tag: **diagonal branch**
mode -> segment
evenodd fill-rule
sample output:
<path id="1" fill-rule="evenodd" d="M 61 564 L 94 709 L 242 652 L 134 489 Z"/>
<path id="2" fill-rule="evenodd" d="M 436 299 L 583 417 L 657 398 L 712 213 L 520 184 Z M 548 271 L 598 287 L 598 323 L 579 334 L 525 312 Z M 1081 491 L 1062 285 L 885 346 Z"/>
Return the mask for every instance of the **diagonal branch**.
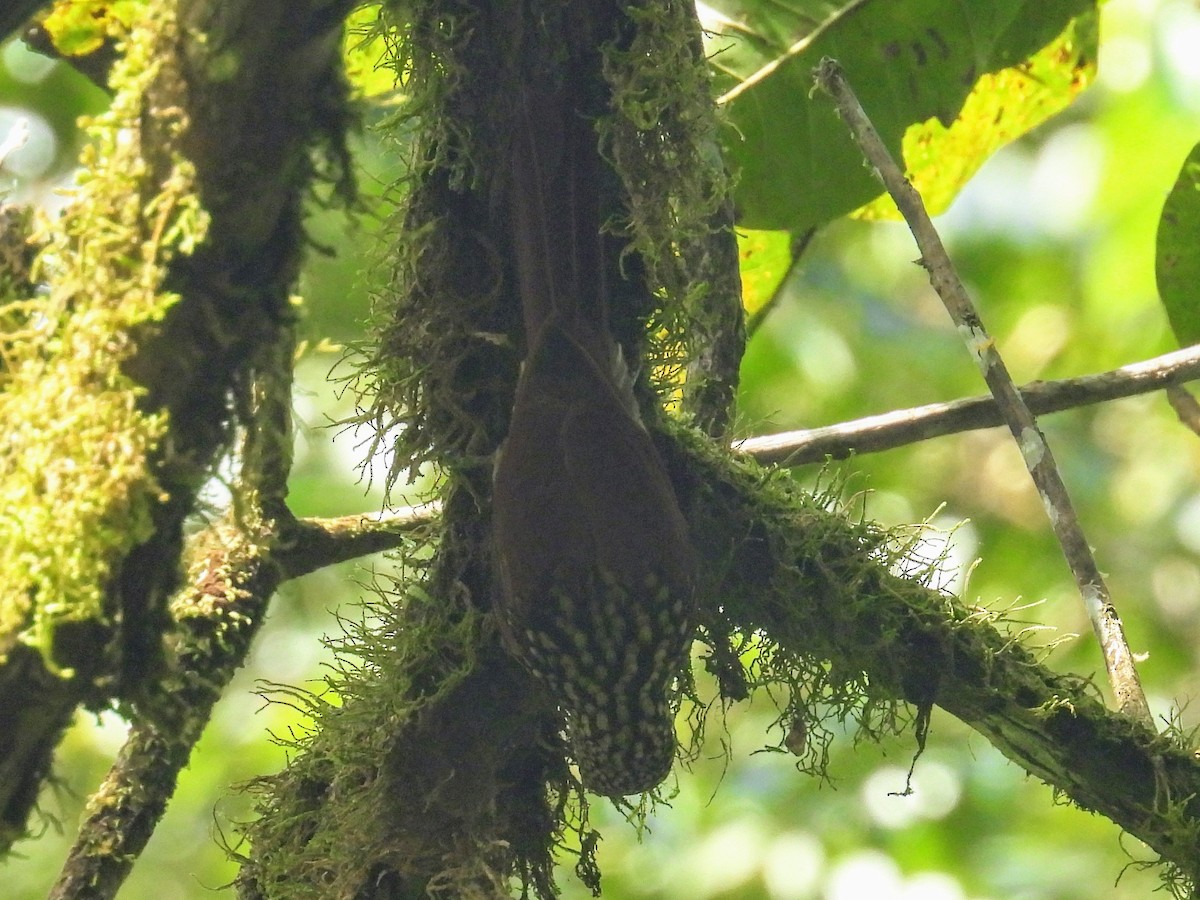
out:
<path id="1" fill-rule="evenodd" d="M 73 536 L 68 541 L 20 523 L 20 510 L 0 513 L 0 530 L 40 544 L 5 559 L 40 558 L 60 582 L 31 583 L 25 571 L 4 577 L 5 628 L 0 641 L 0 849 L 21 836 L 50 752 L 78 703 L 98 707 L 138 697 L 158 674 L 167 600 L 178 586 L 184 520 L 194 509 L 197 491 L 228 446 L 232 432 L 231 399 L 245 396 L 252 361 L 291 328 L 295 315 L 289 299 L 303 252 L 302 203 L 316 176 L 313 148 L 324 149 L 335 170 L 345 160 L 341 139 L 348 114 L 338 73 L 342 2 L 275 3 L 191 2 L 148 5 L 123 44 L 127 56 L 113 68 L 114 102 L 95 127 L 97 144 L 89 149 L 89 175 L 55 230 L 62 244 L 47 261 L 51 320 L 75 341 L 50 333 L 46 352 L 25 348 L 46 376 L 4 388 L 6 409 L 73 416 L 54 429 L 12 428 L 22 439 L 6 442 L 5 453 L 71 462 L 70 449 L 88 474 L 55 479 L 33 497 L 43 518 Z M 5 465 L 5 479 L 18 478 L 37 467 Z M 37 652 L 2 653 L 32 636 Z M 84 558 L 74 567 L 56 564 L 56 551 Z M 95 443 L 95 452 L 82 453 L 80 434 Z M 58 586 L 71 571 L 83 585 Z M 63 383 L 56 397 L 42 386 Z"/>
<path id="2" fill-rule="evenodd" d="M 172 602 L 177 629 L 167 638 L 174 648 L 174 670 L 160 681 L 164 688 L 149 698 L 132 723 L 128 736 L 106 778 L 89 801 L 87 814 L 49 900 L 65 900 L 85 896 L 98 900 L 114 897 L 155 829 L 175 789 L 178 778 L 234 673 L 242 666 L 265 615 L 269 600 L 282 583 L 327 565 L 396 546 L 407 535 L 427 527 L 439 510 L 436 503 L 377 516 L 349 516 L 328 520 L 293 520 L 285 514 L 275 521 L 261 517 L 262 509 L 234 514 L 193 539 L 194 559 L 186 589 Z"/>
<path id="3" fill-rule="evenodd" d="M 814 71 L 817 86 L 830 95 L 855 140 L 902 213 L 922 253 L 921 262 L 984 377 L 1021 452 L 1044 505 L 1053 530 L 1077 584 L 1104 657 L 1110 682 L 1121 710 L 1152 727 L 1153 721 L 1122 625 L 1049 446 L 1034 417 L 1011 378 L 992 337 L 987 332 L 928 215 L 920 195 L 906 179 L 862 107 L 836 61 L 826 57 Z"/>

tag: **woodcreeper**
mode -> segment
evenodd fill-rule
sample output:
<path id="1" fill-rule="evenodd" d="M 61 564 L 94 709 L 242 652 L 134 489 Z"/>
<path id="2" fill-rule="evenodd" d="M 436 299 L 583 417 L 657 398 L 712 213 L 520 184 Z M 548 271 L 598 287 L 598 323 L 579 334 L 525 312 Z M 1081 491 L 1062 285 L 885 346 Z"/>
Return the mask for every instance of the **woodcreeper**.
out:
<path id="1" fill-rule="evenodd" d="M 565 713 L 570 746 L 585 787 L 603 795 L 618 796 L 651 789 L 669 773 L 676 746 L 670 690 L 673 677 L 686 660 L 694 625 L 694 554 L 671 480 L 638 412 L 631 373 L 608 326 L 607 264 L 602 241 L 601 188 L 603 166 L 592 111 L 578 85 L 599 71 L 581 72 L 575 56 L 565 73 L 529 75 L 517 94 L 507 207 L 527 344 L 507 436 L 497 456 L 494 475 L 493 526 L 499 582 L 497 608 L 506 647 L 547 686 Z"/>

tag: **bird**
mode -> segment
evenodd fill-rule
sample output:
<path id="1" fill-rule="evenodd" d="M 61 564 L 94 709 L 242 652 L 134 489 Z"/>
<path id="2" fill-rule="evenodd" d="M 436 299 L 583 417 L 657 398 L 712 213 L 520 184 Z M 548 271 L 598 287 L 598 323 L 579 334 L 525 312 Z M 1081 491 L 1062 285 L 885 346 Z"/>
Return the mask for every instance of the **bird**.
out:
<path id="1" fill-rule="evenodd" d="M 599 795 L 620 797 L 653 789 L 669 774 L 676 750 L 671 683 L 687 659 L 695 624 L 695 554 L 675 489 L 638 409 L 632 371 L 609 328 L 600 196 L 602 162 L 595 128 L 568 74 L 564 81 L 526 83 L 516 93 L 508 207 L 526 351 L 517 382 L 507 434 L 496 454 L 493 473 L 492 530 L 498 584 L 495 607 L 503 644 L 547 689 L 564 712 L 568 742 L 583 786 Z"/>

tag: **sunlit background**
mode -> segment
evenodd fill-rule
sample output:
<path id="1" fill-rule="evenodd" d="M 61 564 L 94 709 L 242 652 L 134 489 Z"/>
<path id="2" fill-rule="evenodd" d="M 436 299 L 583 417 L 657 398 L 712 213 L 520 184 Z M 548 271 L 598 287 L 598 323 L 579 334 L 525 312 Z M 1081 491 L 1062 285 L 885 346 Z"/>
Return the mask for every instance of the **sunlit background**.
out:
<path id="1" fill-rule="evenodd" d="M 759 751 L 782 743 L 768 696 L 728 709 L 724 729 L 710 727 L 707 755 L 679 777 L 678 794 L 656 812 L 642 841 L 605 800 L 592 811 L 604 837 L 599 853 L 607 898 L 823 900 L 1056 900 L 1148 897 L 1158 880 L 1138 865 L 1153 855 L 1110 823 L 1071 808 L 949 716 L 935 714 L 928 750 L 915 767 L 912 795 L 900 797 L 915 747 L 912 737 L 873 744 L 835 743 L 828 785 L 798 774 L 788 753 Z M 1112 0 L 1104 7 L 1099 79 L 1073 108 L 990 161 L 938 224 L 1017 380 L 1024 381 L 1093 373 L 1175 349 L 1153 286 L 1154 235 L 1160 206 L 1186 154 L 1200 137 L 1200 10 L 1191 2 Z M 744 364 L 739 429 L 745 435 L 828 424 L 897 408 L 981 393 L 977 372 L 914 260 L 918 254 L 903 226 L 844 221 L 818 234 L 778 305 L 754 337 Z M 1136 650 L 1149 655 L 1140 670 L 1156 714 L 1196 724 L 1200 715 L 1187 707 L 1200 675 L 1200 440 L 1178 424 L 1162 396 L 1150 395 L 1050 417 L 1043 422 Z M 1103 665 L 1069 576 L 1007 432 L 993 429 L 854 460 L 842 466 L 854 490 L 869 490 L 868 513 L 889 525 L 931 519 L 930 549 L 946 548 L 946 579 L 970 602 L 1013 609 L 1012 618 L 1029 623 L 1028 641 L 1055 647 L 1048 660 L 1056 669 L 1103 677 Z M 250 807 L 233 785 L 282 766 L 294 710 L 265 704 L 255 689 L 262 680 L 300 685 L 320 678 L 329 655 L 320 635 L 337 632 L 336 612 L 349 615 L 371 572 L 362 563 L 311 575 L 280 592 L 250 663 L 222 701 L 166 816 L 121 897 L 179 900 L 212 896 L 237 872 L 223 848 Z M 59 206 L 79 144 L 74 118 L 103 108 L 105 96 L 71 71 L 10 42 L 0 54 L 0 138 L 22 144 L 4 157 L 0 188 L 12 200 Z M 359 481 L 364 435 L 328 426 L 353 410 L 353 399 L 325 380 L 340 354 L 314 348 L 299 366 L 297 454 L 290 501 L 298 515 L 332 515 L 379 508 L 381 493 Z M 5 869 L 0 894 L 17 899 L 44 897 L 64 856 L 83 803 L 119 747 L 125 727 L 115 715 L 81 715 L 57 759 L 57 784 L 40 801 L 47 821 L 41 839 L 23 843 Z M 335 257 L 314 257 L 303 285 L 308 339 L 347 342 L 363 336 L 369 221 L 355 232 L 341 215 L 321 211 L 312 224 L 318 243 L 338 249 Z M 370 171 L 385 182 L 396 167 L 368 135 L 360 151 Z M 559 878 L 566 897 L 588 895 L 566 865 Z M 817 469 L 800 469 L 795 477 L 812 482 Z"/>

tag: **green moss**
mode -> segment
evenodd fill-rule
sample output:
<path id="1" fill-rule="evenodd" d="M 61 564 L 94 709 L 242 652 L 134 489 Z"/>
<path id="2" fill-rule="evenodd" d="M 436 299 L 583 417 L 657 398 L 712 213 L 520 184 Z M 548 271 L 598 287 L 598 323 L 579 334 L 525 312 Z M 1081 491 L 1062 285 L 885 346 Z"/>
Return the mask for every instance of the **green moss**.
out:
<path id="1" fill-rule="evenodd" d="M 546 766 L 527 775 L 542 804 L 526 829 L 473 820 L 446 834 L 442 861 L 428 862 L 420 828 L 395 829 L 396 817 L 438 808 L 437 785 L 408 786 L 399 800 L 387 772 L 397 741 L 472 673 L 496 638 L 485 612 L 491 559 L 486 528 L 492 455 L 505 433 L 520 353 L 520 310 L 512 282 L 503 217 L 496 214 L 509 112 L 504 107 L 512 61 L 479 5 L 438 0 L 380 5 L 376 22 L 361 26 L 388 48 L 387 62 L 408 99 L 385 128 L 409 163 L 405 179 L 394 188 L 399 204 L 375 302 L 375 340 L 362 356 L 356 383 L 380 448 L 393 453 L 392 482 L 432 461 L 441 468 L 460 505 L 448 507 L 433 570 L 413 569 L 380 590 L 365 620 L 339 647 L 343 662 L 326 698 L 288 693 L 314 720 L 288 770 L 259 784 L 261 818 L 249 832 L 256 856 L 245 876 L 270 897 L 330 896 L 353 891 L 379 871 L 438 873 L 429 886 L 447 891 L 517 875 L 540 896 L 551 896 L 548 856 L 555 851 L 580 853 L 578 870 L 594 885 L 596 835 L 587 826 L 587 805 L 551 732 Z M 695 495 L 682 498 L 704 566 L 701 632 L 712 647 L 709 665 L 730 693 L 765 688 L 781 699 L 779 716 L 803 770 L 823 776 L 836 724 L 849 719 L 867 739 L 925 723 L 931 695 L 925 672 L 911 667 L 905 646 L 915 619 L 944 622 L 947 598 L 888 572 L 913 547 L 913 531 L 889 532 L 863 521 L 843 504 L 839 484 L 815 495 L 799 490 L 785 473 L 763 471 L 679 426 L 668 426 L 687 457 L 672 469 Z M 599 126 L 601 146 L 623 184 L 626 208 L 610 225 L 643 263 L 656 308 L 644 328 L 649 362 L 670 378 L 687 356 L 686 337 L 704 288 L 689 269 L 687 246 L 706 237 L 727 186 L 716 150 L 716 123 L 688 3 L 632 5 L 633 29 L 604 50 L 604 77 L 613 97 Z M 681 671 L 675 703 L 689 715 L 695 737 L 682 756 L 694 758 L 705 727 L 705 711 L 689 671 Z M 879 596 L 900 590 L 919 615 L 879 623 Z M 639 798 L 623 808 L 637 827 L 666 791 Z M 930 646 L 931 673 L 945 660 L 946 647 Z M 500 840 L 514 847 L 506 859 Z"/>
<path id="2" fill-rule="evenodd" d="M 954 640 L 969 640 L 974 632 L 994 635 L 992 619 L 963 608 L 953 597 L 928 587 L 938 560 L 927 560 L 913 567 L 912 551 L 919 533 L 912 528 L 886 529 L 865 519 L 841 480 L 831 476 L 814 491 L 802 490 L 788 474 L 733 457 L 691 430 L 676 426 L 671 432 L 691 464 L 695 490 L 689 517 L 702 561 L 702 632 L 711 649 L 705 664 L 716 676 L 726 700 L 738 700 L 738 691 L 766 690 L 779 709 L 772 732 L 778 749 L 793 753 L 800 771 L 824 779 L 832 740 L 851 724 L 857 739 L 874 741 L 915 728 L 919 748 L 937 690 L 939 674 L 954 663 Z M 703 726 L 704 711 L 693 714 L 693 729 Z"/>
<path id="3" fill-rule="evenodd" d="M 66 56 L 86 55 L 99 49 L 106 39 L 122 37 L 143 13 L 144 3 L 137 0 L 58 0 L 44 19 L 43 24 L 51 38 L 56 49 Z"/>
<path id="4" fill-rule="evenodd" d="M 404 876 L 421 865 L 418 837 L 406 842 L 389 829 L 390 807 L 403 807 L 402 791 L 427 791 L 434 797 L 438 785 L 404 785 L 401 791 L 389 790 L 386 763 L 401 730 L 458 684 L 474 667 L 482 620 L 478 615 L 466 616 L 430 594 L 419 569 L 377 584 L 379 597 L 365 605 L 361 620 L 345 623 L 345 633 L 332 644 L 338 659 L 322 693 L 277 687 L 269 697 L 303 710 L 310 722 L 303 730 L 293 729 L 289 743 L 295 755 L 285 771 L 250 786 L 258 799 L 260 817 L 245 831 L 256 851 L 252 863 L 243 869 L 242 881 L 252 880 L 263 896 L 287 898 L 350 896 L 370 881 L 373 868 L 391 863 Z M 481 867 L 494 852 L 481 847 L 462 853 L 462 858 L 478 857 Z M 481 872 L 466 873 L 468 883 Z M 440 848 L 450 857 L 450 846 Z"/>
<path id="5" fill-rule="evenodd" d="M 520 311 L 507 262 L 509 239 L 495 201 L 505 184 L 516 74 L 503 2 L 487 9 L 448 0 L 412 0 L 379 5 L 375 22 L 359 24 L 363 38 L 387 46 L 386 64 L 406 98 L 383 130 L 407 162 L 407 172 L 393 190 L 399 202 L 373 306 L 374 339 L 360 357 L 356 388 L 366 403 L 361 420 L 372 424 L 393 456 L 392 483 L 432 460 L 449 469 L 485 465 L 505 432 L 519 358 Z M 699 51 L 694 13 L 687 2 L 632 4 L 624 30 L 603 48 L 603 76 L 611 96 L 607 112 L 597 123 L 599 146 L 619 177 L 624 208 L 607 224 L 639 261 L 629 269 L 654 297 L 647 311 L 636 311 L 642 333 L 629 343 L 643 350 L 661 393 L 672 390 L 688 354 L 686 337 L 706 287 L 690 269 L 686 249 L 707 236 L 728 188 L 716 141 L 716 115 L 709 97 L 707 68 Z M 541 13 L 514 2 L 511 16 L 536 21 Z M 552 22 L 562 11 L 547 0 L 544 15 Z M 625 341 L 629 323 L 620 323 L 617 333 Z"/>
<path id="6" fill-rule="evenodd" d="M 698 43 L 700 34 L 691 2 L 632 3 L 626 10 L 634 30 L 628 44 L 614 43 L 605 49 L 605 76 L 612 90 L 612 111 L 599 124 L 603 151 L 611 160 L 625 190 L 626 217 L 611 225 L 630 240 L 630 248 L 645 260 L 648 282 L 659 304 L 648 326 L 650 359 L 657 365 L 662 383 L 672 382 L 689 356 L 688 335 L 697 324 L 692 318 L 703 308 L 699 300 L 709 288 L 689 263 L 688 247 L 704 240 L 712 229 L 713 215 L 725 200 L 729 187 L 717 140 L 717 114 L 710 96 L 710 75 Z"/>
<path id="7" fill-rule="evenodd" d="M 141 143 L 144 116 L 154 116 L 160 126 L 184 127 L 177 110 L 149 106 L 146 95 L 169 56 L 165 49 L 175 38 L 171 13 L 159 5 L 143 9 L 138 25 L 124 40 L 126 55 L 113 69 L 114 98 L 110 110 L 90 123 L 80 174 L 69 207 L 47 236 L 33 278 L 47 285 L 46 294 L 26 300 L 21 311 L 26 325 L 20 340 L 6 344 L 0 412 L 7 431 L 0 459 L 0 650 L 17 638 L 38 647 L 53 666 L 56 629 L 65 622 L 107 622 L 106 588 L 127 551 L 151 534 L 151 512 L 161 493 L 146 462 L 166 429 L 164 419 L 138 408 L 138 389 L 121 371 L 122 363 L 136 351 L 133 334 L 160 320 L 176 298 L 162 289 L 168 261 L 176 254 L 189 252 L 204 235 L 205 223 L 187 163 L 177 159 L 164 182 L 153 180 Z"/>

